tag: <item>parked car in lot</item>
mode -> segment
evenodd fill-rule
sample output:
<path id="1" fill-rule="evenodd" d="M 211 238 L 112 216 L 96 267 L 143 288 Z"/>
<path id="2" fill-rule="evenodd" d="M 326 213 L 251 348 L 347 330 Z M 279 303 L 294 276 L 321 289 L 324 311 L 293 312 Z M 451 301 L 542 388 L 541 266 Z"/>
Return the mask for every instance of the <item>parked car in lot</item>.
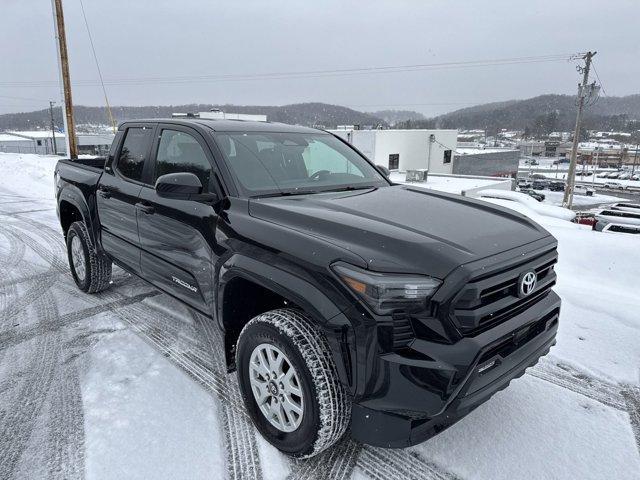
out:
<path id="1" fill-rule="evenodd" d="M 612 172 L 601 172 L 596 175 L 597 178 L 607 178 L 607 176 Z"/>
<path id="2" fill-rule="evenodd" d="M 630 178 L 631 177 L 631 173 L 627 172 L 623 172 L 625 173 L 621 173 L 617 178 L 620 180 L 626 180 Z"/>
<path id="3" fill-rule="evenodd" d="M 636 234 L 634 235 L 640 234 L 640 225 L 634 225 L 611 223 L 606 223 L 600 231 L 604 233 L 611 233 L 632 234 Z M 598 230 L 598 224 L 596 224 L 596 230 Z"/>
<path id="4" fill-rule="evenodd" d="M 549 190 L 554 191 L 564 191 L 566 186 L 565 182 L 563 181 L 551 181 L 549 184 Z"/>
<path id="5" fill-rule="evenodd" d="M 532 184 L 532 182 L 528 180 L 524 179 L 518 179 L 517 182 L 517 187 L 520 188 L 531 188 Z"/>
<path id="6" fill-rule="evenodd" d="M 356 441 L 383 447 L 406 447 L 424 441 L 463 417 L 521 375 L 555 344 L 561 300 L 551 289 L 556 282 L 557 242 L 542 226 L 514 210 L 475 199 L 404 185 L 396 185 L 347 142 L 327 132 L 276 123 L 176 118 L 125 122 L 119 128 L 106 160 L 60 160 L 54 172 L 58 217 L 67 248 L 70 273 L 79 290 L 92 294 L 109 288 L 113 263 L 201 313 L 213 328 L 220 328 L 227 371 L 236 373 L 247 413 L 265 439 L 289 456 L 310 458 L 337 443 L 348 429 Z"/>
<path id="7" fill-rule="evenodd" d="M 624 190 L 626 187 L 620 183 L 618 182 L 616 182 L 608 181 L 603 184 L 604 188 L 619 190 Z"/>
<path id="8" fill-rule="evenodd" d="M 532 188 L 535 190 L 543 190 L 547 188 L 549 184 L 550 183 L 545 180 L 534 180 L 532 184 Z"/>
<path id="9" fill-rule="evenodd" d="M 640 234 L 640 225 L 636 225 L 620 223 L 611 222 L 600 219 L 601 220 L 597 220 L 593 226 L 593 230 L 605 233 L 630 234 L 635 235 Z"/>
<path id="10" fill-rule="evenodd" d="M 595 212 L 595 216 L 597 220 L 609 223 L 614 223 L 634 225 L 640 225 L 640 212 L 638 213 L 627 211 L 610 209 L 606 208 L 607 209 L 600 209 Z"/>
<path id="11" fill-rule="evenodd" d="M 595 192 L 595 190 L 591 188 L 584 185 L 575 185 L 573 191 L 574 195 L 578 195 L 593 196 Z"/>
<path id="12" fill-rule="evenodd" d="M 545 195 L 532 189 L 528 189 L 527 188 L 523 189 L 520 189 L 520 192 L 526 194 L 540 202 L 541 202 L 546 198 Z"/>
<path id="13" fill-rule="evenodd" d="M 618 172 L 610 172 L 612 173 L 608 173 L 605 178 L 612 179 L 617 179 L 619 177 L 620 173 Z"/>
<path id="14" fill-rule="evenodd" d="M 616 210 L 628 211 L 634 213 L 640 213 L 640 204 L 637 204 L 625 202 L 620 202 L 622 203 L 616 203 L 610 206 L 611 209 Z"/>
<path id="15" fill-rule="evenodd" d="M 529 178 L 533 180 L 547 180 L 547 178 L 546 176 L 542 174 L 535 173 L 529 175 Z"/>

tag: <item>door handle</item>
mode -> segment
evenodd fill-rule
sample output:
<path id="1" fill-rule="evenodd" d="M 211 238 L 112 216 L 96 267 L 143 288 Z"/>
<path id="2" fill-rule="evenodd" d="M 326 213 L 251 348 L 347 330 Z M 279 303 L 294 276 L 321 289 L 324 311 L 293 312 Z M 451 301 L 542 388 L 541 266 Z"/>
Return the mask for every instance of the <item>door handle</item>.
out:
<path id="1" fill-rule="evenodd" d="M 102 197 L 106 199 L 111 197 L 112 189 L 109 187 L 102 185 L 101 184 L 98 188 L 98 192 L 97 193 Z"/>
<path id="2" fill-rule="evenodd" d="M 152 214 L 156 211 L 154 207 L 150 205 L 146 205 L 142 203 L 138 203 L 134 205 L 137 209 L 146 214 Z"/>

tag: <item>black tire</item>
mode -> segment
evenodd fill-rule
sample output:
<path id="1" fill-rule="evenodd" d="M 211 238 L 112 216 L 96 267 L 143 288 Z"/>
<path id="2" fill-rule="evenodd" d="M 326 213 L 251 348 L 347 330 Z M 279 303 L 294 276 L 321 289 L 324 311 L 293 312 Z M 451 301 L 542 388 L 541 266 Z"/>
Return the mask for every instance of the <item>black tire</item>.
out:
<path id="1" fill-rule="evenodd" d="M 82 222 L 74 222 L 68 229 L 66 241 L 69 266 L 74 280 L 79 289 L 88 293 L 96 293 L 104 290 L 109 287 L 112 273 L 112 262 L 107 256 L 101 253 L 97 252 L 92 242 L 85 224 Z M 79 241 L 83 253 L 84 275 L 80 272 L 76 272 L 76 268 L 74 264 L 72 248 L 75 237 Z"/>
<path id="2" fill-rule="evenodd" d="M 238 379 L 246 408 L 255 425 L 265 439 L 281 451 L 293 457 L 306 458 L 314 456 L 332 446 L 343 436 L 349 425 L 351 410 L 351 400 L 339 380 L 327 340 L 315 326 L 310 318 L 301 311 L 292 309 L 280 309 L 264 313 L 254 318 L 245 325 L 238 339 L 236 360 Z M 256 347 L 265 343 L 272 345 L 281 350 L 291 362 L 299 377 L 303 394 L 303 412 L 301 424 L 292 432 L 283 432 L 271 424 L 259 408 L 251 388 L 249 369 L 249 364 L 252 353 Z"/>

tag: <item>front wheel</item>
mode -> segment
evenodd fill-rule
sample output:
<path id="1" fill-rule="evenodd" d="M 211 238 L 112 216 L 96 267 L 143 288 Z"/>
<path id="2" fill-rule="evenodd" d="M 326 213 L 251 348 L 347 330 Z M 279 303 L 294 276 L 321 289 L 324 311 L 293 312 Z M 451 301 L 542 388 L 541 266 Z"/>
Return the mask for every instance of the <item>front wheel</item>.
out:
<path id="1" fill-rule="evenodd" d="M 336 443 L 344 435 L 349 423 L 351 406 L 349 397 L 339 380 L 327 341 L 308 316 L 301 311 L 290 309 L 280 309 L 264 313 L 251 320 L 243 329 L 239 337 L 237 347 L 237 371 L 240 387 L 247 410 L 255 425 L 267 441 L 286 454 L 300 458 L 306 458 L 316 455 Z"/>
<path id="2" fill-rule="evenodd" d="M 112 264 L 109 258 L 102 253 L 97 252 L 93 246 L 86 225 L 82 222 L 74 222 L 68 229 L 66 241 L 69 265 L 74 280 L 78 288 L 83 291 L 89 293 L 95 293 L 104 290 L 109 287 L 112 270 Z"/>

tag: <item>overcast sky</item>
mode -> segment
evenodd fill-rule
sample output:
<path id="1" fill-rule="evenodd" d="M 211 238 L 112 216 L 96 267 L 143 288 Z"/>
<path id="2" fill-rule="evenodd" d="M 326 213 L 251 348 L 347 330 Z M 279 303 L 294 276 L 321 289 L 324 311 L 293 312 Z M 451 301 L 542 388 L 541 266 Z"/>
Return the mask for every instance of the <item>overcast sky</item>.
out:
<path id="1" fill-rule="evenodd" d="M 430 115 L 477 103 L 529 97 L 545 93 L 574 93 L 579 78 L 573 62 L 559 61 L 470 68 L 423 69 L 396 72 L 248 79 L 219 79 L 210 76 L 320 71 L 541 56 L 598 50 L 595 65 L 608 95 L 640 93 L 640 6 L 638 0 L 564 0 L 542 1 L 493 0 L 481 1 L 424 0 L 312 1 L 290 0 L 83 0 L 105 81 L 120 81 L 106 86 L 111 105 L 179 104 L 195 102 L 269 105 L 316 101 L 345 105 L 364 111 L 388 108 L 417 110 Z M 43 109 L 51 99 L 59 100 L 58 75 L 50 0 L 0 0 L 0 113 Z M 80 0 L 64 0 L 71 69 L 75 104 L 103 106 L 104 102 L 81 11 Z M 122 79 L 146 79 L 132 84 L 122 84 Z"/>

